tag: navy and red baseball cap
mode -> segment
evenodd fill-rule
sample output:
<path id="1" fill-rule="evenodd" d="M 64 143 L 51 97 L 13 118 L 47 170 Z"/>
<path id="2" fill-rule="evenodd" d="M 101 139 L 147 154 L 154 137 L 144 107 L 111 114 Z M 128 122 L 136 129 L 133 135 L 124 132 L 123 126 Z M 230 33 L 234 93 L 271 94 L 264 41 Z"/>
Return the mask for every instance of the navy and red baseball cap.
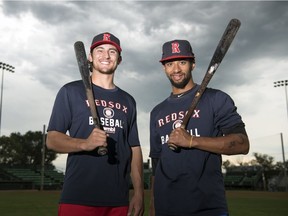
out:
<path id="1" fill-rule="evenodd" d="M 166 61 L 172 60 L 175 59 L 185 59 L 189 58 L 193 59 L 195 58 L 194 55 L 192 48 L 190 44 L 187 40 L 182 40 L 174 39 L 176 40 L 169 41 L 164 43 L 162 49 L 162 59 L 159 61 L 162 63 Z"/>
<path id="2" fill-rule="evenodd" d="M 120 41 L 117 37 L 112 34 L 108 32 L 106 32 L 95 36 L 92 41 L 90 49 L 90 52 L 97 46 L 104 44 L 110 44 L 115 46 L 119 53 L 121 53 L 122 50 L 120 45 Z"/>

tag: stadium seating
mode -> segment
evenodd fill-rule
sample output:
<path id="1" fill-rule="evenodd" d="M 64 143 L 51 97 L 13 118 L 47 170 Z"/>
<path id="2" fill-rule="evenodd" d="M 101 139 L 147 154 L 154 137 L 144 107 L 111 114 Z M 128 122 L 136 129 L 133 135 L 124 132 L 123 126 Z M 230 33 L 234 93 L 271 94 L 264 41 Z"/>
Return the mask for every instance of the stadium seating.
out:
<path id="1" fill-rule="evenodd" d="M 20 167 L 22 168 L 14 167 L 3 167 L 0 169 L 1 171 L 2 180 L 4 175 L 5 176 L 5 180 L 0 181 L 0 185 L 1 185 L 0 189 L 5 189 L 5 184 L 9 185 L 8 189 L 13 189 L 13 184 L 17 189 L 22 188 L 17 184 L 21 184 L 26 185 L 23 189 L 40 189 L 42 185 L 43 189 L 61 189 L 63 182 L 64 174 L 55 170 L 50 168 L 44 169 L 44 174 L 42 179 L 42 177 L 41 170 L 37 169 L 30 168 L 24 167 L 26 168 Z"/>
<path id="2" fill-rule="evenodd" d="M 224 182 L 226 189 L 255 189 L 259 186 L 259 182 L 261 182 L 261 177 L 262 171 L 261 167 L 257 166 L 234 166 L 236 167 L 231 167 L 229 168 L 224 176 Z"/>

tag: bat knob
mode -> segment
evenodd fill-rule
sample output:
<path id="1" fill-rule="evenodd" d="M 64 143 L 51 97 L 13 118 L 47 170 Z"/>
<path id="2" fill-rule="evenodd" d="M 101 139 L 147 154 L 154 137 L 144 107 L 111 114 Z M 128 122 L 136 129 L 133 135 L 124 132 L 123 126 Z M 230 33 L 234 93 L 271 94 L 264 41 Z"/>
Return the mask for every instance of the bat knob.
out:
<path id="1" fill-rule="evenodd" d="M 108 152 L 107 148 L 102 146 L 97 149 L 97 153 L 102 156 L 106 155 Z"/>
<path id="2" fill-rule="evenodd" d="M 170 143 L 171 144 L 168 144 L 169 149 L 175 152 L 177 152 L 181 149 L 179 147 L 175 145 Z"/>

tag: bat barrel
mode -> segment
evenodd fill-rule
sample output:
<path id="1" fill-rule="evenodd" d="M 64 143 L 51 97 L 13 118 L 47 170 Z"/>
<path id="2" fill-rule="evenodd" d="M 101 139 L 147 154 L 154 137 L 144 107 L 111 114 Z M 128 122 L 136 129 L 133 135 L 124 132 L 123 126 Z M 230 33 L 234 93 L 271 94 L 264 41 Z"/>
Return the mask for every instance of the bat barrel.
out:
<path id="1" fill-rule="evenodd" d="M 82 41 L 78 41 L 74 43 L 74 48 L 77 61 L 79 69 L 86 92 L 86 94 L 88 101 L 90 109 L 91 114 L 93 118 L 94 125 L 96 128 L 100 128 L 100 123 L 98 115 L 94 97 L 93 93 L 92 84 L 90 77 L 90 72 L 86 54 L 84 43 Z M 101 146 L 97 148 L 96 149 L 97 153 L 102 156 L 107 154 L 108 150 L 105 146 Z"/>
<path id="2" fill-rule="evenodd" d="M 213 55 L 209 65 L 207 71 L 197 92 L 182 122 L 181 127 L 185 129 L 200 99 L 206 88 L 212 77 L 216 71 L 224 57 L 236 35 L 240 27 L 241 23 L 238 19 L 234 18 L 235 19 L 231 19 L 226 28 L 219 42 Z M 176 151 L 180 150 L 181 149 L 177 146 L 172 144 L 168 145 L 171 150 Z"/>

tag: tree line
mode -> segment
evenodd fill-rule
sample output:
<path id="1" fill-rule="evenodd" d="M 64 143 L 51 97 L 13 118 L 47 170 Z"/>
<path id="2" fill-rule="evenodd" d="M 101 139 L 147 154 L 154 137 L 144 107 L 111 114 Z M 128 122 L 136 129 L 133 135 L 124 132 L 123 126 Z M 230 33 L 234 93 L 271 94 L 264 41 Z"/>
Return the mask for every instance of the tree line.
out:
<path id="1" fill-rule="evenodd" d="M 25 166 L 29 165 L 34 167 L 41 166 L 43 157 L 43 149 L 45 154 L 44 161 L 45 166 L 49 165 L 53 166 L 52 162 L 57 158 L 57 153 L 47 149 L 45 144 L 46 136 L 40 131 L 29 131 L 23 135 L 18 132 L 12 133 L 11 132 L 10 136 L 0 136 L 0 164 L 6 166 Z"/>
<path id="2" fill-rule="evenodd" d="M 8 136 L 0 136 L 0 165 L 6 165 L 10 166 L 27 165 L 38 166 L 42 164 L 43 151 L 43 147 L 45 154 L 45 165 L 51 165 L 53 166 L 52 162 L 57 158 L 58 154 L 53 151 L 47 149 L 45 143 L 46 137 L 46 133 L 43 140 L 43 132 L 39 131 L 29 131 L 22 135 L 18 132 L 12 133 Z M 248 162 L 243 163 L 239 162 L 239 166 L 248 166 L 259 165 L 265 169 L 263 170 L 280 170 L 284 167 L 282 162 L 274 162 L 274 157 L 270 156 L 266 154 L 257 153 L 253 153 L 254 159 Z M 223 162 L 223 168 L 226 169 L 235 165 L 228 160 Z M 285 166 L 287 170 L 288 165 L 288 161 L 285 161 Z"/>
<path id="3" fill-rule="evenodd" d="M 255 152 L 254 151 L 253 155 L 255 159 L 253 159 L 247 162 L 238 162 L 240 163 L 236 166 L 261 166 L 264 170 L 268 171 L 269 170 L 280 170 L 284 168 L 284 166 L 287 170 L 288 166 L 288 161 L 286 160 L 284 165 L 283 162 L 282 162 L 277 161 L 276 163 L 274 157 L 270 156 L 266 154 L 263 154 Z M 230 168 L 236 165 L 231 162 L 232 161 L 227 160 L 222 163 L 224 169 Z"/>

